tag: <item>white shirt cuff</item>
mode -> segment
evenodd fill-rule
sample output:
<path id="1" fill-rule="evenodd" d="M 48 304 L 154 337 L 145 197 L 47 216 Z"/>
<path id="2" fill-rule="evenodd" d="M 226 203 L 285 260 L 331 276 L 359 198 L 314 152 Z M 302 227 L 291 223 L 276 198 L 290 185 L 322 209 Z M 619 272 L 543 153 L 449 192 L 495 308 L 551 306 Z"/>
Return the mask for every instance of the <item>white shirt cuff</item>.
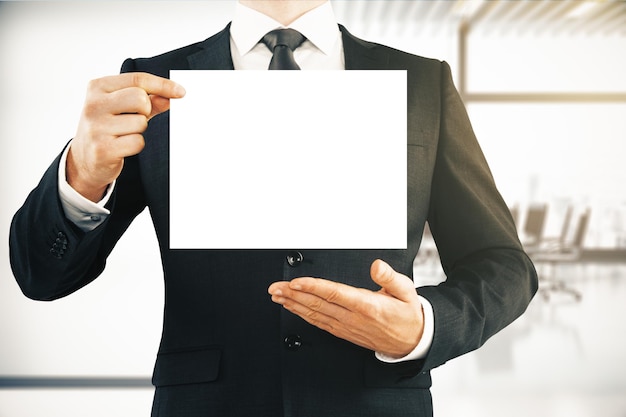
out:
<path id="1" fill-rule="evenodd" d="M 427 354 L 431 347 L 434 335 L 434 315 L 432 306 L 428 300 L 423 297 L 418 295 L 424 315 L 424 327 L 422 337 L 414 350 L 404 357 L 396 358 L 391 357 L 375 351 L 375 355 L 378 360 L 388 363 L 395 363 L 413 360 L 423 359 Z"/>
<path id="2" fill-rule="evenodd" d="M 116 182 L 114 182 L 108 186 L 105 196 L 99 202 L 95 203 L 85 198 L 70 186 L 66 179 L 66 165 L 67 157 L 71 144 L 66 147 L 61 157 L 58 173 L 58 188 L 60 201 L 66 217 L 78 227 L 85 232 L 92 231 L 102 223 L 110 215 L 110 211 L 104 207 L 111 197 Z"/>

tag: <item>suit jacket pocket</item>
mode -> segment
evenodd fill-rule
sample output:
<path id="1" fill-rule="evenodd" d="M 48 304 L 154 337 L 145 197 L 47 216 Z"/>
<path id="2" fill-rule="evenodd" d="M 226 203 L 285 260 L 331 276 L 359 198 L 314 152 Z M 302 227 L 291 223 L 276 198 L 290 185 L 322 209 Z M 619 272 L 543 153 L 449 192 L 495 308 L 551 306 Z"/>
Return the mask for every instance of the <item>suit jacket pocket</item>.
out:
<path id="1" fill-rule="evenodd" d="M 215 381 L 218 377 L 219 373 L 221 354 L 221 350 L 210 348 L 202 348 L 193 350 L 159 353 L 156 362 L 152 379 L 152 384 L 158 387 L 162 386 L 190 384 Z"/>

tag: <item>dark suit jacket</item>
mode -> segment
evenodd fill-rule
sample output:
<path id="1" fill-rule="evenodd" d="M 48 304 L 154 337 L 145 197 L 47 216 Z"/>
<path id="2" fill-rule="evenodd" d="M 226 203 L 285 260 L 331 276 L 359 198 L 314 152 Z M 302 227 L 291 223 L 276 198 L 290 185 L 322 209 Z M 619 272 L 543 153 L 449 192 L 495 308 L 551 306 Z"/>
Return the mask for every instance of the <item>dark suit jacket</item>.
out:
<path id="1" fill-rule="evenodd" d="M 167 293 L 163 333 L 153 377 L 156 390 L 153 415 L 182 417 L 199 415 L 234 416 L 431 416 L 430 370 L 453 358 L 477 348 L 524 311 L 537 288 L 535 270 L 520 245 L 510 213 L 495 186 L 445 62 L 423 58 L 355 38 L 342 27 L 346 69 L 386 70 L 397 69 L 408 71 L 408 248 L 404 250 L 301 250 L 301 262 L 287 262 L 288 250 L 169 250 L 168 112 L 152 119 L 145 134 L 147 147 L 137 156 L 128 158 L 109 205 L 112 213 L 103 225 L 88 233 L 80 232 L 65 218 L 58 199 L 56 159 L 13 220 L 10 239 L 12 269 L 24 293 L 31 298 L 47 300 L 65 296 L 95 279 L 104 267 L 107 256 L 134 217 L 148 206 L 160 244 Z M 368 274 L 371 261 L 382 258 L 400 272 L 412 277 L 412 263 L 418 250 L 426 220 L 435 238 L 447 279 L 442 284 L 417 290 L 433 304 L 436 327 L 432 347 L 426 359 L 390 365 L 377 360 L 373 353 L 321 331 L 272 303 L 266 291 L 271 282 L 302 276 L 324 277 L 360 287 L 374 288 Z M 147 59 L 126 60 L 122 71 L 146 71 L 168 78 L 170 69 L 232 69 L 228 28 L 205 41 Z M 197 214 L 199 222 L 211 211 Z M 211 130 L 210 114 L 205 129 Z"/>

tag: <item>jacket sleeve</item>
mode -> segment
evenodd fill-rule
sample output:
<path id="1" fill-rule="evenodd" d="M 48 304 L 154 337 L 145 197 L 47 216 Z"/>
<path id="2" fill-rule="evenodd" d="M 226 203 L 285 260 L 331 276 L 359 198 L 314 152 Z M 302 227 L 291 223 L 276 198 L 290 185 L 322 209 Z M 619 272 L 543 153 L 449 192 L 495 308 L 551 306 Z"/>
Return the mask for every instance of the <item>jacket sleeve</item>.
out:
<path id="1" fill-rule="evenodd" d="M 423 365 L 424 370 L 432 369 L 451 359 L 478 348 L 490 337 L 512 322 L 524 312 L 537 289 L 537 277 L 534 267 L 522 248 L 509 209 L 497 190 L 489 168 L 476 139 L 464 106 L 453 84 L 449 66 L 444 61 L 442 65 L 441 88 L 441 113 L 438 147 L 432 183 L 428 220 L 447 279 L 439 285 L 419 288 L 418 292 L 429 300 L 433 307 L 435 322 L 433 343 Z"/>
<path id="2" fill-rule="evenodd" d="M 117 180 L 115 189 L 107 205 L 112 214 L 93 231 L 84 232 L 77 228 L 65 215 L 59 197 L 58 182 L 60 154 L 45 173 L 37 187 L 30 193 L 22 207 L 15 214 L 11 224 L 9 240 L 10 248 L 10 261 L 13 273 L 22 291 L 27 297 L 38 300 L 52 300 L 68 295 L 92 281 L 102 273 L 106 263 L 106 259 L 121 236 L 133 220 L 146 206 L 140 175 L 137 156 L 126 157 L 122 172 Z M 134 71 L 134 61 L 129 59 L 124 62 L 121 72 Z"/>
<path id="3" fill-rule="evenodd" d="M 113 194 L 107 205 L 112 214 L 99 226 L 91 232 L 84 233 L 66 218 L 59 198 L 58 183 L 59 155 L 47 170 L 36 188 L 30 193 L 22 207 L 16 212 L 11 223 L 9 239 L 10 253 L 10 261 L 13 273 L 22 291 L 27 297 L 38 300 L 53 300 L 64 296 L 84 286 L 100 275 L 105 266 L 106 259 L 119 238 L 145 206 L 136 157 L 127 158 Z"/>

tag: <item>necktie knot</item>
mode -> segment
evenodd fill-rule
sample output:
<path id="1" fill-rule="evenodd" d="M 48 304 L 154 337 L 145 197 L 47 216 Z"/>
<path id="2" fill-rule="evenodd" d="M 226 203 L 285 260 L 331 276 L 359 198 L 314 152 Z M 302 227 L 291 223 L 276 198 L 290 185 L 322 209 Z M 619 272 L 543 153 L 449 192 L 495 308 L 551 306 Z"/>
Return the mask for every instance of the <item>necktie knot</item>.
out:
<path id="1" fill-rule="evenodd" d="M 301 33 L 293 29 L 278 29 L 269 32 L 263 37 L 262 41 L 270 50 L 270 51 L 274 52 L 275 48 L 280 45 L 288 47 L 292 52 L 304 42 L 305 38 Z"/>
<path id="2" fill-rule="evenodd" d="M 273 55 L 269 68 L 271 70 L 299 70 L 300 68 L 295 61 L 293 57 L 293 51 L 303 43 L 306 38 L 299 32 L 293 29 L 277 29 L 268 33 L 262 38 L 262 42 L 272 51 Z"/>

